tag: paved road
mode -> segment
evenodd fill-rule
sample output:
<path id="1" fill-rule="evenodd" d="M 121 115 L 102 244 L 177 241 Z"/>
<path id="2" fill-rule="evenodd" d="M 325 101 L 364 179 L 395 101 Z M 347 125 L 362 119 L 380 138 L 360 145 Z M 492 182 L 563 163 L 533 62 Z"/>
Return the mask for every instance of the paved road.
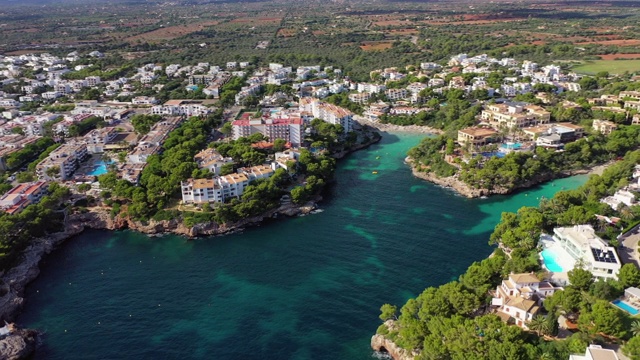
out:
<path id="1" fill-rule="evenodd" d="M 632 263 L 640 268 L 640 261 L 637 250 L 640 239 L 640 234 L 637 228 L 633 233 L 622 240 L 621 246 L 618 250 L 618 254 L 620 258 L 623 263 Z"/>

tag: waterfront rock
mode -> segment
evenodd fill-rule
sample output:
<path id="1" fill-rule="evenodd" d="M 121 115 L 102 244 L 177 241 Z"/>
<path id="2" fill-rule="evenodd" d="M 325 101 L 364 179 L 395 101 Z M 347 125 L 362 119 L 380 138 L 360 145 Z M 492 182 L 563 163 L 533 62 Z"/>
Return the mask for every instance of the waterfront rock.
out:
<path id="1" fill-rule="evenodd" d="M 377 334 L 372 337 L 371 342 L 371 346 L 374 351 L 382 352 L 387 353 L 395 360 L 414 360 L 419 354 L 415 352 L 411 352 L 398 346 L 391 340 L 380 334 Z M 391 329 L 395 327 L 395 322 L 392 320 L 387 320 L 384 325 Z"/>
<path id="2" fill-rule="evenodd" d="M 37 333 L 35 330 L 25 329 L 18 329 L 13 332 L 2 339 L 0 339 L 0 358 L 8 360 L 26 359 L 31 357 L 36 348 L 37 340 Z"/>
<path id="3" fill-rule="evenodd" d="M 413 176 L 452 190 L 459 194 L 468 198 L 477 198 L 485 196 L 498 195 L 506 195 L 520 189 L 525 189 L 558 178 L 562 178 L 580 174 L 588 174 L 592 172 L 592 169 L 587 169 L 561 172 L 556 174 L 551 173 L 547 173 L 537 176 L 532 179 L 517 186 L 508 188 L 497 186 L 491 189 L 478 189 L 470 186 L 459 179 L 456 175 L 448 177 L 440 177 L 430 172 L 421 171 L 411 158 L 407 157 L 404 161 L 411 167 Z"/>

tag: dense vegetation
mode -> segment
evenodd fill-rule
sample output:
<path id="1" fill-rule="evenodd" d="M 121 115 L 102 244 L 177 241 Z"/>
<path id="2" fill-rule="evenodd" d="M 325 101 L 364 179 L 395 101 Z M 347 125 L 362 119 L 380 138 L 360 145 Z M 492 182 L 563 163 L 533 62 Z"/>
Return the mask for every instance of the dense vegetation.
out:
<path id="1" fill-rule="evenodd" d="M 64 217 L 63 208 L 60 204 L 69 197 L 70 193 L 68 189 L 53 182 L 49 187 L 49 195 L 44 196 L 39 203 L 27 206 L 23 211 L 15 215 L 9 215 L 3 212 L 0 216 L 0 268 L 5 269 L 11 267 L 18 258 L 22 251 L 36 238 L 41 237 L 47 234 L 62 231 L 64 227 L 63 221 Z"/>
<path id="2" fill-rule="evenodd" d="M 7 167 L 12 170 L 18 168 L 24 164 L 37 156 L 53 145 L 54 143 L 53 139 L 48 137 L 44 137 L 35 141 L 34 143 L 26 145 L 25 147 L 13 153 L 8 155 L 5 160 Z"/>
<path id="3" fill-rule="evenodd" d="M 600 134 L 593 134 L 566 145 L 563 152 L 558 152 L 551 149 L 536 148 L 535 152 L 512 152 L 502 158 L 494 157 L 487 159 L 480 154 L 473 157 L 467 162 L 459 162 L 459 170 L 444 161 L 445 152 L 440 151 L 446 146 L 446 137 L 442 136 L 438 138 L 427 138 L 409 152 L 411 157 L 427 167 L 421 168 L 425 171 L 432 171 L 439 176 L 450 176 L 458 172 L 460 180 L 474 188 L 492 190 L 498 188 L 514 189 L 530 182 L 537 182 L 555 177 L 565 171 L 581 169 L 608 161 L 624 155 L 628 151 L 637 148 L 640 134 L 640 126 L 622 126 L 607 137 Z"/>
<path id="4" fill-rule="evenodd" d="M 162 120 L 162 116 L 158 115 L 135 114 L 130 120 L 130 121 L 134 128 L 135 132 L 141 135 L 147 134 L 150 130 L 153 125 Z"/>
<path id="5" fill-rule="evenodd" d="M 102 127 L 105 122 L 101 117 L 93 116 L 79 122 L 69 126 L 69 136 L 73 137 L 83 135 L 89 131 L 97 127 Z"/>
<path id="6" fill-rule="evenodd" d="M 524 207 L 517 214 L 503 213 L 502 218 L 491 237 L 491 244 L 501 243 L 510 253 L 496 250 L 493 257 L 472 264 L 459 280 L 434 288 L 429 288 L 416 298 L 408 301 L 400 310 L 399 317 L 394 306 L 386 304 L 381 308 L 381 320 L 397 319 L 393 329 L 381 324 L 379 331 L 407 350 L 419 350 L 421 359 L 463 358 L 468 359 L 564 359 L 571 353 L 583 353 L 589 343 L 606 341 L 604 337 L 628 340 L 633 334 L 629 332 L 631 320 L 626 314 L 609 305 L 608 301 L 620 296 L 626 287 L 640 285 L 640 271 L 632 264 L 624 265 L 617 280 L 593 281 L 591 273 L 578 267 L 569 273 L 570 286 L 548 298 L 544 304 L 547 314 L 534 319 L 530 325 L 531 333 L 523 332 L 520 328 L 502 323 L 497 316 L 484 313 L 489 300 L 488 290 L 495 288 L 509 273 L 536 272 L 540 278 L 545 275 L 538 262 L 537 243 L 541 231 L 550 231 L 556 226 L 591 223 L 603 237 L 612 230 L 616 235 L 618 229 L 599 222 L 594 216 L 595 210 L 600 214 L 612 214 L 612 210 L 599 202 L 599 198 L 611 194 L 627 181 L 640 159 L 640 151 L 631 152 L 621 161 L 611 166 L 600 176 L 592 176 L 588 182 L 577 190 L 559 192 L 554 198 L 542 202 L 540 208 Z M 577 324 L 580 331 L 565 341 L 549 341 L 542 338 L 542 334 L 553 336 L 557 331 L 557 319 L 560 314 L 570 318 L 578 318 Z M 628 224 L 640 219 L 640 206 L 633 206 L 624 218 Z M 640 355 L 635 344 L 639 342 L 636 335 L 630 342 L 629 351 L 634 351 L 634 358 Z"/>

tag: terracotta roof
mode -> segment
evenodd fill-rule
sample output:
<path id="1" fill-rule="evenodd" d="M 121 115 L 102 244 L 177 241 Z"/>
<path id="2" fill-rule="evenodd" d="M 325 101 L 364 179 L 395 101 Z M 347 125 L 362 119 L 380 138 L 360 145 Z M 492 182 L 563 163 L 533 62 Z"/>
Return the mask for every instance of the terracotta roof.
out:
<path id="1" fill-rule="evenodd" d="M 539 283 L 540 281 L 534 274 L 530 273 L 523 273 L 521 274 L 512 274 L 508 277 L 512 280 L 517 283 Z"/>

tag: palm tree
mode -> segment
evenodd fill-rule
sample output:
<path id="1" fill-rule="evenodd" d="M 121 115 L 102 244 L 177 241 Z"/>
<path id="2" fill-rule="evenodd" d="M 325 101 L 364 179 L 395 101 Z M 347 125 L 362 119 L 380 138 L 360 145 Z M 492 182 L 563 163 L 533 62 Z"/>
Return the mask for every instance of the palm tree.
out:
<path id="1" fill-rule="evenodd" d="M 631 325 L 631 332 L 636 336 L 640 335 L 640 320 L 635 320 Z"/>
<path id="2" fill-rule="evenodd" d="M 540 336 L 546 326 L 546 318 L 542 316 L 536 316 L 532 318 L 532 319 L 527 325 L 527 326 L 530 330 L 535 331 L 538 336 Z"/>
<path id="3" fill-rule="evenodd" d="M 539 360 L 552 360 L 553 358 L 553 356 L 549 353 L 544 353 L 540 356 Z"/>

